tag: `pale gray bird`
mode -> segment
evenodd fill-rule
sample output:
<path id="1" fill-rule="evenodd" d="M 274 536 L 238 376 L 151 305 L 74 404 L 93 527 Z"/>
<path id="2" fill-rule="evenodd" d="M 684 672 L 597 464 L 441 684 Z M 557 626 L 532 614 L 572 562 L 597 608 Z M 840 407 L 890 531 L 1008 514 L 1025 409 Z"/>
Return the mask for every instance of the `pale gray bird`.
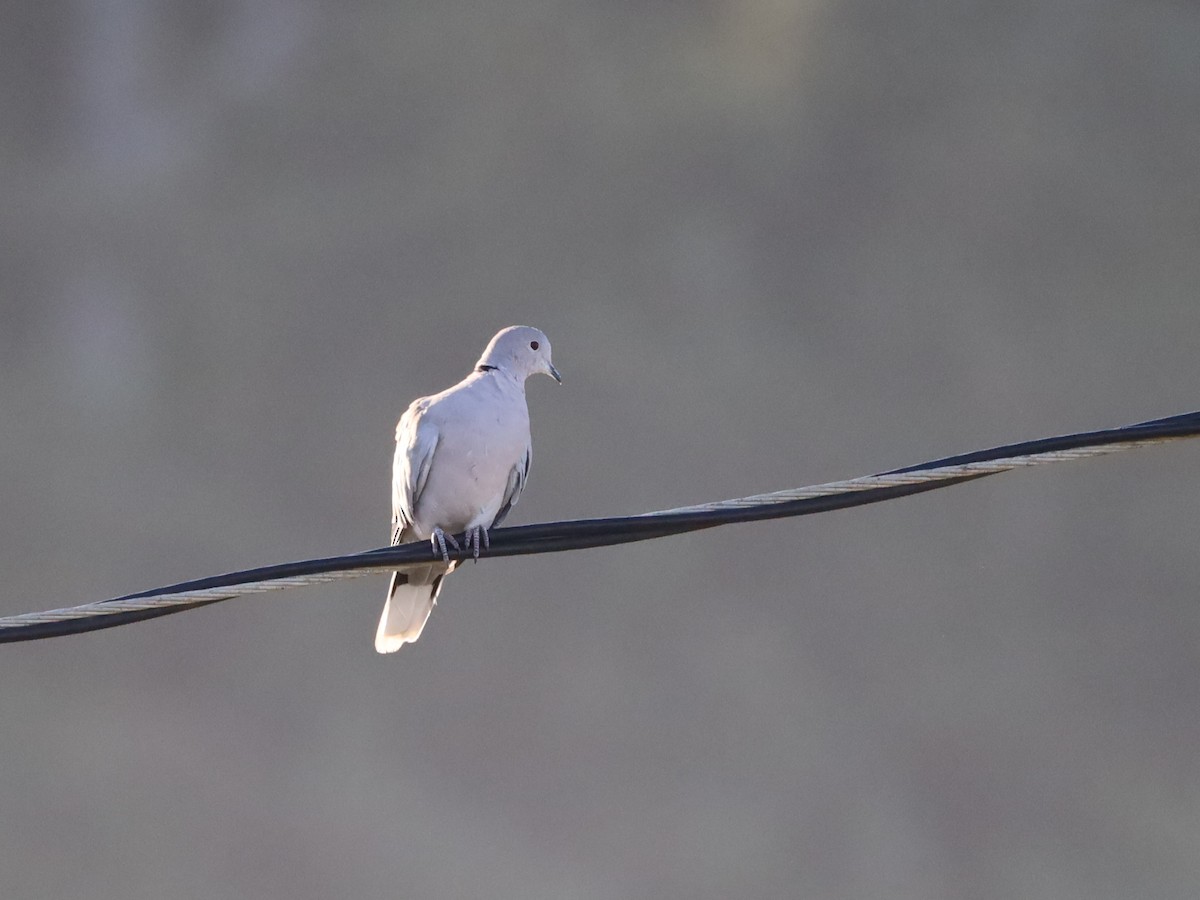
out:
<path id="1" fill-rule="evenodd" d="M 481 541 L 488 546 L 488 529 L 499 525 L 518 500 L 528 477 L 532 449 L 524 382 L 532 374 L 545 373 L 561 384 L 562 378 L 552 363 L 550 342 L 542 331 L 531 327 L 517 326 L 503 329 L 491 339 L 471 374 L 444 392 L 414 400 L 398 422 L 393 470 L 392 545 L 429 539 L 443 561 L 394 572 L 374 642 L 377 652 L 390 653 L 419 637 L 434 605 L 444 577 L 458 565 L 448 558 L 447 543 L 459 549 L 454 533 L 465 532 L 468 547 L 478 559 Z"/>

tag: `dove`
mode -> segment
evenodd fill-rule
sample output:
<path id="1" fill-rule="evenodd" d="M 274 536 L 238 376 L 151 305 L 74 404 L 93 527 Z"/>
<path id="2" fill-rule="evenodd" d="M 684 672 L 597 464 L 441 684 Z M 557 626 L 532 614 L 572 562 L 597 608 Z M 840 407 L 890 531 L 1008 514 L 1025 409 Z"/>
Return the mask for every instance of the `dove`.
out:
<path id="1" fill-rule="evenodd" d="M 415 400 L 398 421 L 393 469 L 391 544 L 429 541 L 442 560 L 393 572 L 375 639 L 375 650 L 389 654 L 418 639 L 436 602 L 444 577 L 459 565 L 449 559 L 447 545 L 461 549 L 455 534 L 463 532 L 468 550 L 478 559 L 481 544 L 488 547 L 488 530 L 499 525 L 519 499 L 528 477 L 531 460 L 531 436 L 524 381 L 533 374 L 547 374 L 560 384 L 563 380 L 552 362 L 550 342 L 541 330 L 523 325 L 504 328 L 491 339 L 472 372 L 459 383 L 437 394 Z"/>

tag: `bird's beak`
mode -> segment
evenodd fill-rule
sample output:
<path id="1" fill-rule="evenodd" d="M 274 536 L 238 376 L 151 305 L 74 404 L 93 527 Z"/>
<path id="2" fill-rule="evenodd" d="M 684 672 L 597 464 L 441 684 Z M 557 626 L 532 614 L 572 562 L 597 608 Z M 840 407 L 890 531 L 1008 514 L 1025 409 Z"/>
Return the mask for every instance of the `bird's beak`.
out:
<path id="1" fill-rule="evenodd" d="M 557 383 L 561 385 L 563 380 L 559 372 L 552 363 L 547 363 L 547 372 Z"/>

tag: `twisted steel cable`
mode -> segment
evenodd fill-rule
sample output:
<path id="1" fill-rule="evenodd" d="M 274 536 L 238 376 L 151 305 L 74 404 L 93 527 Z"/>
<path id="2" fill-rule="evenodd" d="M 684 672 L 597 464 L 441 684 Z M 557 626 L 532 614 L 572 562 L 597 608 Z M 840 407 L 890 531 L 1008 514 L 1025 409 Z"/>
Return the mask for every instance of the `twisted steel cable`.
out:
<path id="1" fill-rule="evenodd" d="M 806 515 L 899 498 L 1020 468 L 1103 455 L 1200 435 L 1199 411 L 1122 427 L 1016 443 L 847 480 L 629 516 L 561 521 L 497 529 L 483 558 L 557 552 L 635 542 L 736 523 Z M 113 627 L 203 606 L 240 596 L 341 580 L 432 561 L 435 555 L 427 542 L 386 547 L 350 555 L 300 561 L 219 575 L 68 608 L 0 617 L 0 643 L 40 639 Z M 466 551 L 457 551 L 450 558 L 466 559 Z"/>

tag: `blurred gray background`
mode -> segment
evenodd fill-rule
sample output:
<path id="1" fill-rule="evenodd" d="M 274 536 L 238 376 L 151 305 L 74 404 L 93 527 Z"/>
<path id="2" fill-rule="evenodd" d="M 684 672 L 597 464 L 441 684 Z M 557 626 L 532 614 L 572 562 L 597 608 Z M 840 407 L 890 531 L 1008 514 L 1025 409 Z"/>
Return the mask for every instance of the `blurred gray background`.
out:
<path id="1" fill-rule="evenodd" d="M 1185 2 L 694 2 L 160 3 L 6 3 L 0 33 L 0 552 L 0 614 L 79 603 L 232 569 L 375 547 L 387 542 L 393 424 L 410 400 L 461 378 L 497 327 L 528 322 L 549 332 L 567 384 L 529 383 L 536 464 L 513 523 L 648 510 L 852 476 L 998 443 L 1137 421 L 1200 407 L 1200 8 Z M 1200 890 L 1200 580 L 1196 527 L 1200 446 L 1183 444 L 1012 475 L 880 506 L 603 550 L 479 564 L 452 578 L 421 642 L 385 659 L 371 650 L 384 577 L 239 601 L 103 633 L 0 647 L 0 895 L 7 898 L 914 898 L 1195 898 Z"/>

